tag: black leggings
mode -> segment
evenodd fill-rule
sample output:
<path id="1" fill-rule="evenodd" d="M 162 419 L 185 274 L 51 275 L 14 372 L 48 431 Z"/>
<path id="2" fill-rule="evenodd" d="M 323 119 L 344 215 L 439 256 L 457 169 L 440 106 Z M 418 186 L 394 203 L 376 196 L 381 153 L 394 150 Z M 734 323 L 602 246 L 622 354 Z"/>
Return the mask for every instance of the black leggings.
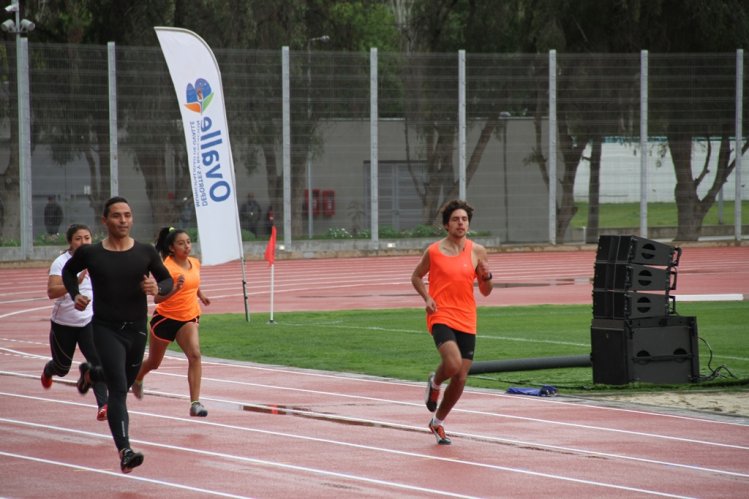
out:
<path id="1" fill-rule="evenodd" d="M 70 372 L 75 349 L 77 344 L 86 361 L 95 365 L 100 363 L 93 341 L 93 330 L 90 323 L 82 327 L 67 326 L 51 321 L 51 326 L 49 338 L 52 359 L 44 368 L 46 375 L 64 377 Z M 104 383 L 100 382 L 93 385 L 93 389 L 98 407 L 102 407 L 107 401 L 107 389 Z"/>
<path id="2" fill-rule="evenodd" d="M 100 365 L 91 370 L 91 378 L 92 382 L 104 380 L 109 391 L 108 412 L 108 423 L 118 451 L 130 447 L 128 430 L 129 422 L 126 400 L 128 390 L 133 383 L 140 368 L 145 350 L 147 338 L 146 320 L 139 322 L 112 322 L 93 319 L 94 341 L 100 360 Z"/>

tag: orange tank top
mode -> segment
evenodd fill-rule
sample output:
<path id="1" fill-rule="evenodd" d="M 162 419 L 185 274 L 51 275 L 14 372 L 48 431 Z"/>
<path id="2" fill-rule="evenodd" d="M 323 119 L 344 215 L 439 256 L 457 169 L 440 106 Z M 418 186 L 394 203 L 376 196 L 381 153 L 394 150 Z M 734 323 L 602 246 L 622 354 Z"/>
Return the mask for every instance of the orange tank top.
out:
<path id="1" fill-rule="evenodd" d="M 169 271 L 175 283 L 181 274 L 185 276 L 185 280 L 182 288 L 176 293 L 164 301 L 156 305 L 155 311 L 162 316 L 172 319 L 182 321 L 189 321 L 199 316 L 201 311 L 197 296 L 197 292 L 200 286 L 200 262 L 196 259 L 192 257 L 188 257 L 190 264 L 190 269 L 186 270 L 181 267 L 169 256 L 164 260 L 164 264 Z"/>
<path id="2" fill-rule="evenodd" d="M 444 324 L 454 329 L 466 333 L 477 334 L 476 304 L 474 294 L 474 282 L 476 275 L 472 260 L 472 241 L 466 239 L 466 243 L 463 251 L 459 255 L 451 256 L 444 255 L 439 249 L 440 241 L 430 245 L 428 250 L 430 265 L 428 276 L 428 292 L 437 304 L 436 312 L 427 314 L 427 324 L 430 334 L 434 324 Z"/>

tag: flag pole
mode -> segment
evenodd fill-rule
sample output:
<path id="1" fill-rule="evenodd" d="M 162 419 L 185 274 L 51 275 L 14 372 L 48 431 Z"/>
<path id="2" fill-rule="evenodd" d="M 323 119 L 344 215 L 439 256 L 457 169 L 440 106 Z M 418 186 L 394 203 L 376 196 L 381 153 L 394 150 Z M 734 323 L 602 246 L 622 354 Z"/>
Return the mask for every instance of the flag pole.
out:
<path id="1" fill-rule="evenodd" d="M 271 272 L 270 287 L 270 310 L 269 323 L 273 325 L 274 321 L 274 272 L 275 268 L 274 264 L 275 260 L 275 250 L 277 231 L 275 225 L 272 225 L 269 240 L 267 244 L 264 256 L 265 260 L 269 263 Z"/>
<path id="2" fill-rule="evenodd" d="M 273 262 L 270 267 L 271 274 L 270 285 L 270 312 L 269 323 L 271 324 L 275 323 L 274 318 L 274 274 L 275 266 Z"/>

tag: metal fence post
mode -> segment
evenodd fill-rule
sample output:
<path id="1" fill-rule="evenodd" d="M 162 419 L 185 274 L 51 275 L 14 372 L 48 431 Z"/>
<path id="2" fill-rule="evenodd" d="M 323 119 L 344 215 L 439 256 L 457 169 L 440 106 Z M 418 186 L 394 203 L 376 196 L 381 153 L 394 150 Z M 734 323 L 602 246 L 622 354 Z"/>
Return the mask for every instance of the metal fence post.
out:
<path id="1" fill-rule="evenodd" d="M 287 249 L 290 247 L 292 241 L 291 228 L 291 168 L 290 145 L 291 140 L 290 119 L 290 83 L 289 60 L 289 47 L 285 45 L 282 49 L 282 104 L 283 164 L 282 168 L 283 174 L 283 223 L 284 243 Z"/>
<path id="2" fill-rule="evenodd" d="M 110 196 L 115 196 L 119 195 L 119 176 L 118 153 L 118 126 L 117 103 L 116 61 L 116 51 L 115 42 L 107 42 L 108 64 L 108 93 L 109 115 L 109 145 L 110 149 L 109 153 L 110 161 Z"/>
<path id="3" fill-rule="evenodd" d="M 458 146 L 459 166 L 459 198 L 466 201 L 466 54 L 465 50 L 459 50 L 458 53 Z"/>
<path id="4" fill-rule="evenodd" d="M 740 240 L 742 236 L 742 207 L 741 184 L 741 176 L 743 137 L 743 129 L 742 125 L 743 111 L 743 87 L 744 69 L 743 60 L 744 58 L 743 49 L 738 49 L 736 53 L 736 103 L 735 126 L 735 166 L 734 170 L 735 174 L 735 199 L 734 203 L 735 209 L 734 217 L 735 225 L 735 239 Z"/>
<path id="5" fill-rule="evenodd" d="M 640 236 L 644 238 L 648 237 L 647 213 L 648 209 L 648 90 L 648 50 L 642 50 L 640 54 L 640 65 L 641 69 L 640 73 L 640 146 L 641 150 L 640 167 Z"/>
<path id="6" fill-rule="evenodd" d="M 33 209 L 32 182 L 30 113 L 28 41 L 25 37 L 21 37 L 19 30 L 16 37 L 17 61 L 18 134 L 19 146 L 20 228 L 21 250 L 24 259 L 30 259 L 33 251 Z"/>
<path id="7" fill-rule="evenodd" d="M 370 51 L 370 201 L 370 214 L 371 242 L 376 249 L 379 242 L 379 206 L 378 201 L 379 191 L 378 136 L 379 132 L 378 125 L 379 121 L 378 98 L 378 48 L 371 48 Z"/>
<path id="8" fill-rule="evenodd" d="M 549 190 L 548 210 L 549 222 L 549 242 L 553 245 L 557 244 L 556 229 L 557 212 L 556 214 L 557 198 L 557 115 L 556 111 L 557 97 L 556 58 L 556 50 L 549 50 L 549 81 L 548 86 L 549 90 L 548 133 L 548 155 L 549 159 L 548 166 Z"/>

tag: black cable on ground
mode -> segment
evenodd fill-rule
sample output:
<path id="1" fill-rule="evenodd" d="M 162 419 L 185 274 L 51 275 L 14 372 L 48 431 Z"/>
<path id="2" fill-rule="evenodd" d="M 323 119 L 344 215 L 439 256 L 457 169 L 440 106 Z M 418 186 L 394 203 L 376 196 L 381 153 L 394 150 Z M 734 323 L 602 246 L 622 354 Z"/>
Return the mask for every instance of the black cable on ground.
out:
<path id="1" fill-rule="evenodd" d="M 727 366 L 721 365 L 714 369 L 711 366 L 713 358 L 713 351 L 707 340 L 701 337 L 698 338 L 706 345 L 709 352 L 708 369 L 711 372 L 707 375 L 701 375 L 692 381 L 698 382 L 702 382 L 711 381 L 719 377 L 730 377 L 736 379 L 738 378 L 729 370 Z M 728 376 L 722 374 L 722 370 L 728 373 Z"/>

